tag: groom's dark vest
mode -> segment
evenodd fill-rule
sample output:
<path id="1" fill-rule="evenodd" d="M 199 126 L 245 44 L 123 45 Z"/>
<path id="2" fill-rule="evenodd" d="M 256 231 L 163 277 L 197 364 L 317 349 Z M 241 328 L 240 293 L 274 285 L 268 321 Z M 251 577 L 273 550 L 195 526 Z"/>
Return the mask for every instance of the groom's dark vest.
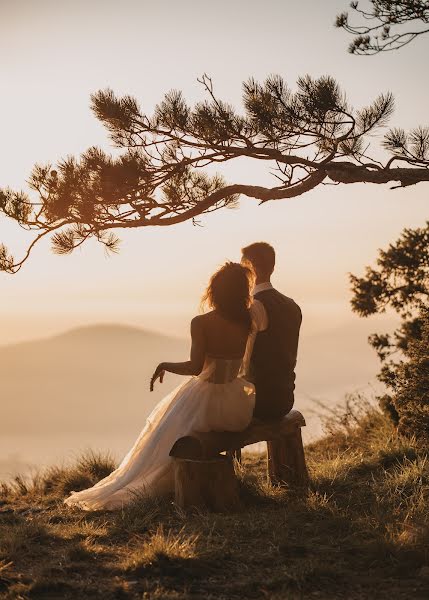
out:
<path id="1" fill-rule="evenodd" d="M 256 387 L 256 398 L 254 416 L 266 420 L 280 418 L 292 409 L 294 399 L 295 377 L 294 369 L 296 364 L 299 334 L 302 318 L 301 310 L 295 302 L 274 289 L 267 289 L 256 294 L 255 298 L 264 305 L 268 319 L 268 326 L 266 330 L 258 333 L 255 340 L 250 366 L 250 377 Z"/>

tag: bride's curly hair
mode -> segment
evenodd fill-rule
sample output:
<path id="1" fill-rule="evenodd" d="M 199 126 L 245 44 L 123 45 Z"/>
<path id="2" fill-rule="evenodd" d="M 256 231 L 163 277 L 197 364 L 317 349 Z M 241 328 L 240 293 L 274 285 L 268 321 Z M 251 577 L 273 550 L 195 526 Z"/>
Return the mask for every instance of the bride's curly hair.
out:
<path id="1" fill-rule="evenodd" d="M 221 315 L 227 319 L 244 325 L 250 331 L 252 322 L 249 309 L 251 302 L 251 289 L 254 275 L 252 270 L 238 263 L 228 261 L 213 274 L 210 280 L 201 302 L 202 308 L 206 305 L 213 309 L 216 309 Z"/>

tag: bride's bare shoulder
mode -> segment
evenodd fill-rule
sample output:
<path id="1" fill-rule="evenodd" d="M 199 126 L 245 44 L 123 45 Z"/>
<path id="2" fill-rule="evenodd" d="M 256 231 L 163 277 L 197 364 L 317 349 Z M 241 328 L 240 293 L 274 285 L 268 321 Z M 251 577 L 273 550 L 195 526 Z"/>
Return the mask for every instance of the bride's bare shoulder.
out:
<path id="1" fill-rule="evenodd" d="M 213 314 L 214 310 L 206 313 L 197 315 L 191 320 L 191 328 L 199 328 L 203 327 L 210 321 L 211 321 Z"/>
<path id="2" fill-rule="evenodd" d="M 215 310 L 211 310 L 202 314 L 196 315 L 191 321 L 191 330 L 195 331 L 204 330 L 210 329 L 219 325 L 217 312 Z"/>

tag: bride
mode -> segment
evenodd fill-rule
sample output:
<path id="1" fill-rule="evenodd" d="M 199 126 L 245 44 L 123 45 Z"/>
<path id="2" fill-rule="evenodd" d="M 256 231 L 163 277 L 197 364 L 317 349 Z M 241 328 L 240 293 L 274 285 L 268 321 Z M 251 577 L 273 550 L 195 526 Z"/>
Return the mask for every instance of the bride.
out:
<path id="1" fill-rule="evenodd" d="M 203 299 L 212 310 L 196 317 L 191 322 L 192 343 L 189 361 L 177 363 L 162 362 L 157 366 L 150 383 L 151 392 L 156 381 L 162 382 L 166 372 L 189 376 L 185 382 L 159 402 L 150 415 L 136 442 L 115 471 L 90 488 L 73 493 L 63 501 L 69 506 L 76 506 L 84 510 L 111 510 L 119 508 L 132 500 L 136 493 L 143 493 L 157 497 L 169 494 L 174 490 L 174 479 L 171 459 L 169 453 L 176 440 L 195 431 L 240 431 L 247 427 L 252 418 L 255 398 L 254 386 L 244 378 L 249 362 L 255 336 L 259 328 L 261 306 L 258 301 L 251 302 L 251 290 L 253 275 L 249 269 L 237 263 L 227 262 L 212 276 Z"/>

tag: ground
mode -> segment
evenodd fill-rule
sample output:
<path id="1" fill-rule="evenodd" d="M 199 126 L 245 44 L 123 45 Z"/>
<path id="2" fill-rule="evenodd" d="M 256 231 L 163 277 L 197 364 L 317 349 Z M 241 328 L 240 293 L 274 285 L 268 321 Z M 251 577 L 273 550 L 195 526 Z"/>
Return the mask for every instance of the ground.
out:
<path id="1" fill-rule="evenodd" d="M 399 438 L 391 425 L 377 410 L 366 407 L 362 410 L 352 410 L 333 420 L 325 438 L 305 448 L 312 482 L 309 492 L 273 487 L 266 482 L 264 457 L 247 455 L 239 473 L 245 509 L 240 513 L 225 515 L 194 510 L 185 514 L 171 500 L 150 501 L 142 497 L 121 512 L 84 513 L 67 508 L 62 501 L 70 490 L 84 488 L 114 468 L 109 458 L 88 454 L 69 469 L 52 468 L 29 483 L 19 478 L 11 485 L 3 485 L 0 496 L 0 599 L 100 598 L 105 599 L 187 599 L 224 600 L 269 598 L 275 600 L 310 598 L 329 599 L 425 599 L 429 597 L 429 464 L 426 452 L 413 441 Z"/>

